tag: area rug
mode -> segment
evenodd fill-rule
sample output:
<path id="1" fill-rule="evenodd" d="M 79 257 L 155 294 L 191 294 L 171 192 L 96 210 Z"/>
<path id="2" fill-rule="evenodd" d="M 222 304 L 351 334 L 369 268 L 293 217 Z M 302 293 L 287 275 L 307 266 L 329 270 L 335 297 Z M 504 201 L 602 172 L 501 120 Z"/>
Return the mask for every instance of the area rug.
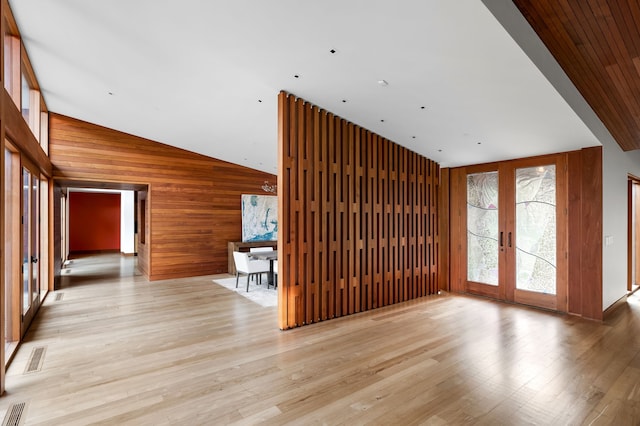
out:
<path id="1" fill-rule="evenodd" d="M 239 281 L 238 288 L 236 288 L 236 278 L 226 278 L 213 280 L 214 283 L 233 291 L 242 296 L 262 306 L 267 307 L 277 306 L 277 290 L 272 287 L 267 289 L 266 280 L 264 278 L 262 285 L 257 285 L 255 280 L 251 281 L 250 282 L 249 292 L 246 291 L 246 276 L 241 276 Z"/>

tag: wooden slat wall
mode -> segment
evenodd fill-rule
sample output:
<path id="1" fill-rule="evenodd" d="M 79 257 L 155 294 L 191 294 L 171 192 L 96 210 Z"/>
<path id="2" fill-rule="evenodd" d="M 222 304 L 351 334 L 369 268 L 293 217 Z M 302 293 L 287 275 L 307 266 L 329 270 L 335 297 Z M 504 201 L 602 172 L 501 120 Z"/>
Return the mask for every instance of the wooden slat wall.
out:
<path id="1" fill-rule="evenodd" d="M 450 267 L 451 259 L 449 255 L 450 251 L 450 226 L 449 213 L 451 200 L 450 197 L 450 168 L 441 168 L 437 190 L 438 202 L 437 218 L 439 225 L 436 253 L 444 254 L 438 256 L 439 263 L 438 268 L 438 278 L 439 282 L 438 289 L 446 291 L 450 291 Z"/>
<path id="2" fill-rule="evenodd" d="M 56 114 L 50 114 L 50 158 L 54 168 L 54 178 L 68 180 L 148 184 L 147 205 L 148 218 L 146 246 L 140 259 L 151 280 L 202 275 L 227 272 L 227 242 L 241 240 L 241 194 L 262 194 L 261 184 L 266 180 L 275 180 L 273 175 L 215 159 Z"/>
<path id="3" fill-rule="evenodd" d="M 279 95 L 279 288 L 279 326 L 285 329 L 355 313 L 436 293 L 438 289 L 438 235 L 437 194 L 439 167 L 436 163 L 356 125 L 284 92 Z"/>

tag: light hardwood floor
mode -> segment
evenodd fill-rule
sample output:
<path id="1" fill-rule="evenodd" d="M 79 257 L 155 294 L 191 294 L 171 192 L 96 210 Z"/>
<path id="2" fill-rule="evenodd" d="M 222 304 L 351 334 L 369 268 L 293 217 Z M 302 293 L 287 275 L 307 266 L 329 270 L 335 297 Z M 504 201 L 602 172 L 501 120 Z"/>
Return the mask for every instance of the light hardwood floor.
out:
<path id="1" fill-rule="evenodd" d="M 604 324 L 471 297 L 440 295 L 283 332 L 277 329 L 276 308 L 265 308 L 212 283 L 212 276 L 149 283 L 133 274 L 132 258 L 104 256 L 76 260 L 66 275 L 62 290 L 49 294 L 33 326 L 7 373 L 6 395 L 0 399 L 0 415 L 14 402 L 27 402 L 25 424 L 80 425 L 91 424 L 182 425 L 255 424 L 414 424 L 551 425 L 584 424 L 631 425 L 640 423 L 640 300 L 634 295 L 610 322 Z M 46 347 L 41 371 L 23 374 L 33 347 Z"/>

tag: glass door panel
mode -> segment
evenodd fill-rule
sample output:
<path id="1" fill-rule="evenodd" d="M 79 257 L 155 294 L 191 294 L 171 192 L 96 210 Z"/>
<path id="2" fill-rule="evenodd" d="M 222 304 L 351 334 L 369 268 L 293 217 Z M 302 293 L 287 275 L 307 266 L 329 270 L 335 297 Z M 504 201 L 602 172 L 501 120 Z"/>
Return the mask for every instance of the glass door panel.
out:
<path id="1" fill-rule="evenodd" d="M 30 243 L 31 251 L 30 255 L 31 265 L 31 302 L 36 301 L 39 297 L 40 293 L 39 278 L 40 277 L 38 264 L 40 256 L 40 232 L 39 219 L 40 215 L 39 200 L 39 179 L 36 175 L 32 175 L 31 188 L 31 210 L 30 214 L 31 228 L 31 245 Z"/>
<path id="2" fill-rule="evenodd" d="M 555 295 L 557 270 L 556 261 L 556 169 L 555 165 L 542 166 L 516 169 L 515 175 L 516 217 L 515 239 L 516 257 L 516 289 Z"/>
<path id="3" fill-rule="evenodd" d="M 21 244 L 22 262 L 22 277 L 21 312 L 22 316 L 21 333 L 24 334 L 34 315 L 39 306 L 40 298 L 39 278 L 40 276 L 38 262 L 40 254 L 40 238 L 39 223 L 40 215 L 39 208 L 40 186 L 38 173 L 30 167 L 22 166 L 22 210 L 21 214 L 22 238 Z"/>
<path id="4" fill-rule="evenodd" d="M 23 168 L 22 191 L 22 279 L 22 313 L 24 317 L 31 305 L 31 299 L 30 295 L 31 291 L 31 252 L 30 248 L 31 244 L 30 230 L 31 220 L 30 206 L 31 200 L 31 173 L 25 168 Z"/>
<path id="5" fill-rule="evenodd" d="M 499 279 L 499 235 L 498 188 L 498 172 L 467 174 L 467 281 L 497 286 Z"/>
<path id="6" fill-rule="evenodd" d="M 18 302 L 20 293 L 19 265 L 20 243 L 20 233 L 18 223 L 19 214 L 21 206 L 15 201 L 20 199 L 21 177 L 19 168 L 19 156 L 5 148 L 5 164 L 4 185 L 5 197 L 4 224 L 5 234 L 4 249 L 5 257 L 4 280 L 4 309 L 3 322 L 5 337 L 5 361 L 9 358 L 19 339 L 19 319 L 20 311 Z"/>

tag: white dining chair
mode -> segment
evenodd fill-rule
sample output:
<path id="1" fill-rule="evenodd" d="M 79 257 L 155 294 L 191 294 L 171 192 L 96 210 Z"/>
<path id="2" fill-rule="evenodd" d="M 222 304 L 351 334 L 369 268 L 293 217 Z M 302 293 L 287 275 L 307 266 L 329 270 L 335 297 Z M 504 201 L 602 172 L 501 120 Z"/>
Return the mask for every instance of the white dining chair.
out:
<path id="1" fill-rule="evenodd" d="M 248 250 L 250 250 L 250 252 L 259 252 L 271 251 L 275 250 L 271 247 L 252 247 Z"/>
<path id="2" fill-rule="evenodd" d="M 273 265 L 274 281 L 274 288 L 277 288 L 278 274 L 278 261 L 277 259 L 273 261 Z"/>
<path id="3" fill-rule="evenodd" d="M 233 252 L 234 260 L 236 268 L 236 289 L 238 286 L 240 274 L 247 275 L 247 293 L 249 290 L 249 281 L 252 276 L 257 276 L 260 283 L 261 280 L 261 274 L 269 272 L 269 261 L 263 260 L 249 260 L 248 253 L 240 252 Z"/>

